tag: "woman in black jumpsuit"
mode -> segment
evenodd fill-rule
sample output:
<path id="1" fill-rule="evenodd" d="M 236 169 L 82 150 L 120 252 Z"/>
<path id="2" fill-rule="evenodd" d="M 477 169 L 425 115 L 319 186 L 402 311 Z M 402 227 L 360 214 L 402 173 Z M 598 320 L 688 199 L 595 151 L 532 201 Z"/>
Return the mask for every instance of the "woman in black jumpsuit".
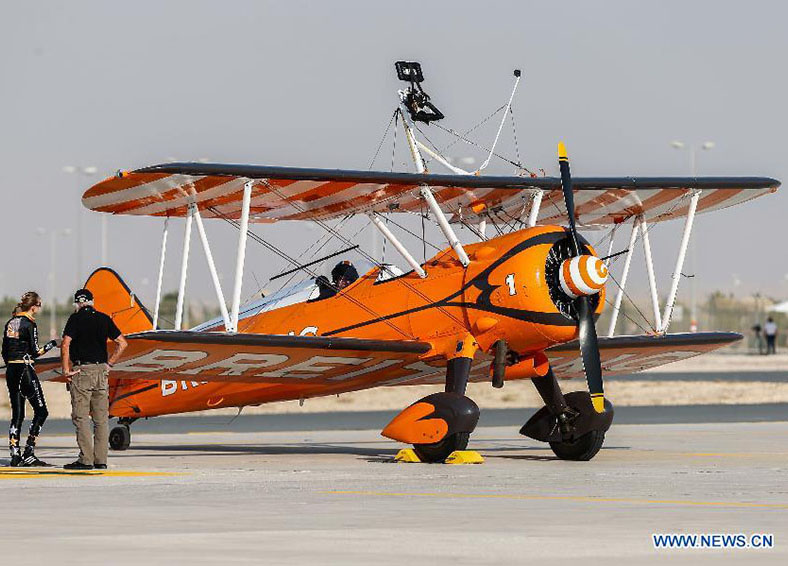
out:
<path id="1" fill-rule="evenodd" d="M 57 344 L 55 340 L 46 343 L 43 347 L 39 347 L 35 315 L 41 310 L 41 299 L 36 292 L 27 292 L 15 308 L 11 319 L 6 323 L 3 335 L 2 356 L 6 366 L 6 379 L 12 411 L 12 417 L 9 430 L 9 445 L 11 457 L 11 466 L 46 466 L 47 464 L 38 459 L 34 453 L 36 440 L 48 415 L 42 388 L 34 369 L 34 359 L 47 352 Z M 34 414 L 24 452 L 20 448 L 20 431 L 24 418 L 26 398 L 34 409 Z"/>

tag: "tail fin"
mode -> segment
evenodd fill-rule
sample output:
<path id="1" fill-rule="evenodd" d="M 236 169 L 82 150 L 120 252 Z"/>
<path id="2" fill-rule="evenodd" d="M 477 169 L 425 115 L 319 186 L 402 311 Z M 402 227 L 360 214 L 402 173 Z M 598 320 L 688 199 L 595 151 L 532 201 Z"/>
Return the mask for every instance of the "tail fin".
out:
<path id="1" fill-rule="evenodd" d="M 152 318 L 149 312 L 141 303 L 117 273 L 113 269 L 102 267 L 93 272 L 84 286 L 94 294 L 94 303 L 96 310 L 103 312 L 111 317 L 122 333 L 127 334 L 152 330 Z"/>

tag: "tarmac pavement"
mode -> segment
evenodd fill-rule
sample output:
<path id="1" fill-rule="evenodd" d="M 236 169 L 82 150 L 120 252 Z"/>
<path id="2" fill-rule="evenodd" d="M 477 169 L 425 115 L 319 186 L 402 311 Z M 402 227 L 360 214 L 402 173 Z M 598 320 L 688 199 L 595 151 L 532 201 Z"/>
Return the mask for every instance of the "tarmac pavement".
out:
<path id="1" fill-rule="evenodd" d="M 180 415 L 138 420 L 132 426 L 132 436 L 142 433 L 236 432 L 338 430 L 381 430 L 401 409 L 396 410 L 312 412 L 272 414 L 242 414 L 236 417 L 225 415 Z M 788 403 L 761 403 L 757 404 L 684 405 L 668 406 L 616 406 L 614 424 L 656 424 L 788 421 Z M 534 412 L 535 408 L 486 408 L 481 411 L 480 427 L 511 427 L 518 430 Z M 48 419 L 43 435 L 73 435 L 74 427 L 69 419 Z"/>
<path id="2" fill-rule="evenodd" d="M 0 499 L 6 521 L 0 535 L 4 563 L 76 564 L 89 563 L 201 564 L 232 563 L 285 564 L 523 564 L 538 560 L 554 564 L 621 563 L 756 564 L 788 562 L 788 422 L 614 425 L 600 454 L 592 462 L 559 462 L 545 445 L 520 437 L 513 427 L 480 426 L 470 445 L 485 457 L 485 464 L 463 466 L 392 463 L 399 446 L 380 437 L 378 430 L 329 430 L 265 432 L 196 431 L 164 434 L 135 433 L 131 450 L 111 453 L 110 474 L 30 474 L 0 470 Z M 651 534 L 670 533 L 773 533 L 774 548 L 656 550 Z M 58 466 L 73 460 L 75 452 L 72 436 L 45 436 L 39 454 Z"/>

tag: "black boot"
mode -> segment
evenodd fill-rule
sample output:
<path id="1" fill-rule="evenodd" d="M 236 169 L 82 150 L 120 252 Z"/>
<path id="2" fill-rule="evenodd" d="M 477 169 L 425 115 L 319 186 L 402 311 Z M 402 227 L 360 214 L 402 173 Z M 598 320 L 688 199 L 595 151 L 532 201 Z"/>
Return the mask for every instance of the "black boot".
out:
<path id="1" fill-rule="evenodd" d="M 12 423 L 9 433 L 9 450 L 11 458 L 9 466 L 16 467 L 20 466 L 22 461 L 21 452 L 19 445 L 19 440 L 18 427 L 15 427 Z"/>
<path id="2" fill-rule="evenodd" d="M 22 456 L 22 467 L 51 467 L 51 465 L 37 458 L 34 452 L 34 446 L 28 445 L 25 450 Z"/>
<path id="3" fill-rule="evenodd" d="M 64 465 L 63 468 L 67 470 L 90 470 L 95 469 L 93 465 L 84 464 L 78 460 L 72 463 Z"/>

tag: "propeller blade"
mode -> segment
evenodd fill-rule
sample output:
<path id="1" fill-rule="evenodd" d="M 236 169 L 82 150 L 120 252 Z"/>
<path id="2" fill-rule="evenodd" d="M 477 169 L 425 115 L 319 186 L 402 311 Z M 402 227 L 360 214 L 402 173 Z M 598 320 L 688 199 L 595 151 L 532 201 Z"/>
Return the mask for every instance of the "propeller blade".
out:
<path id="1" fill-rule="evenodd" d="M 599 414 L 604 412 L 604 397 L 603 382 L 598 342 L 590 299 L 588 296 L 579 296 L 574 302 L 578 315 L 578 336 L 583 364 L 589 391 L 594 408 Z M 574 256 L 580 255 L 580 249 L 575 220 L 575 210 L 570 168 L 565 144 L 561 141 L 558 145 L 558 152 L 562 189 L 569 222 L 569 228 L 571 236 L 572 250 Z"/>
<path id="2" fill-rule="evenodd" d="M 604 413 L 604 394 L 602 373 L 598 342 L 590 300 L 587 295 L 576 299 L 575 303 L 578 313 L 578 337 L 588 388 L 594 408 L 598 413 Z"/>
<path id="3" fill-rule="evenodd" d="M 572 237 L 573 253 L 575 256 L 580 254 L 579 245 L 575 221 L 575 210 L 569 161 L 565 145 L 563 142 L 559 142 L 558 147 L 559 165 L 560 169 L 562 190 L 568 217 L 570 232 Z"/>

